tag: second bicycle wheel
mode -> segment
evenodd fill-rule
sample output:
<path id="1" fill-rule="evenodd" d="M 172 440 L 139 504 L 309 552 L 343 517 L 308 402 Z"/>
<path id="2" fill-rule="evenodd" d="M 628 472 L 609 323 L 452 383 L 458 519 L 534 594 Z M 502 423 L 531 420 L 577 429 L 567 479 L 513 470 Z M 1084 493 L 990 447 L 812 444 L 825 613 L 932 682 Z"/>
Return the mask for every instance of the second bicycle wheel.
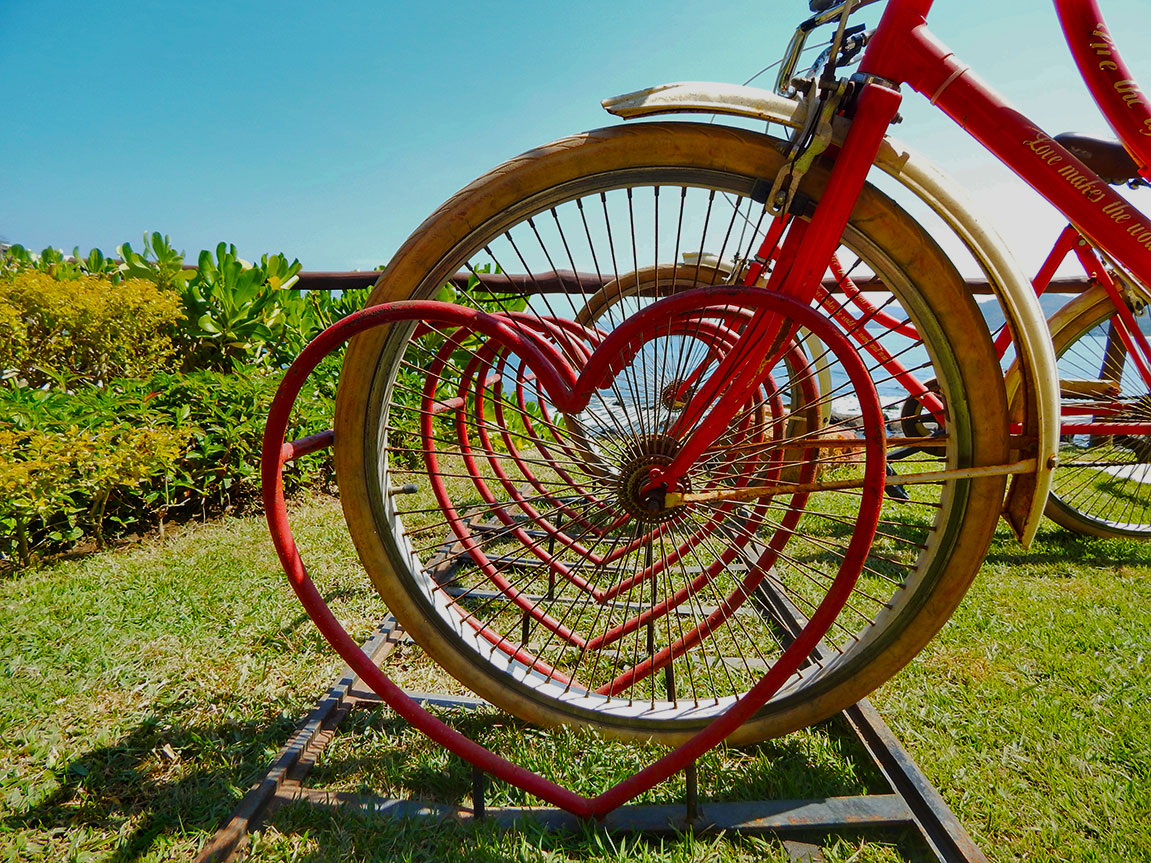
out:
<path id="1" fill-rule="evenodd" d="M 1045 514 L 1060 525 L 1077 532 L 1106 537 L 1151 538 L 1151 433 L 1091 434 L 1093 423 L 1128 424 L 1151 427 L 1151 389 L 1121 336 L 1115 310 L 1109 295 L 1094 292 L 1072 302 L 1052 319 L 1052 334 L 1062 390 L 1063 422 L 1067 428 L 1076 423 L 1086 428 L 1061 435 L 1058 466 Z M 1151 338 L 1151 324 L 1145 314 L 1136 318 L 1145 337 Z"/>
<path id="2" fill-rule="evenodd" d="M 916 223 L 879 191 L 865 189 L 837 254 L 846 272 L 871 305 L 906 322 L 919 339 L 871 323 L 833 292 L 805 328 L 813 338 L 789 344 L 732 424 L 688 472 L 693 502 L 666 514 L 647 513 L 641 493 L 649 468 L 668 462 L 682 442 L 667 431 L 751 317 L 746 307 L 714 305 L 667 320 L 614 366 L 584 411 L 562 414 L 522 360 L 496 341 L 432 321 L 377 330 L 356 338 L 348 348 L 337 401 L 336 462 L 344 511 L 361 559 L 387 606 L 429 655 L 476 693 L 530 722 L 586 725 L 618 737 L 677 743 L 707 724 L 765 673 L 843 567 L 862 507 L 882 506 L 859 580 L 820 650 L 731 739 L 761 740 L 817 721 L 860 699 L 902 667 L 951 615 L 981 563 L 998 517 L 1010 459 L 1004 382 L 983 319 L 951 263 Z M 512 329 L 548 345 L 576 375 L 604 337 L 658 298 L 738 278 L 769 226 L 761 200 L 784 159 L 782 142 L 741 130 L 676 123 L 614 128 L 569 138 L 515 159 L 467 187 L 429 218 L 390 262 L 370 301 L 442 298 L 497 314 Z M 860 479 L 885 430 L 865 425 L 858 402 L 877 395 L 891 424 L 887 440 L 892 478 L 881 500 L 867 498 Z M 897 425 L 909 393 L 918 394 L 935 416 L 937 433 L 908 441 Z M 799 204 L 818 199 L 828 174 L 820 163 L 805 178 Z M 865 361 L 866 387 L 847 371 L 848 354 Z M 772 490 L 743 501 L 735 492 L 751 487 Z"/>

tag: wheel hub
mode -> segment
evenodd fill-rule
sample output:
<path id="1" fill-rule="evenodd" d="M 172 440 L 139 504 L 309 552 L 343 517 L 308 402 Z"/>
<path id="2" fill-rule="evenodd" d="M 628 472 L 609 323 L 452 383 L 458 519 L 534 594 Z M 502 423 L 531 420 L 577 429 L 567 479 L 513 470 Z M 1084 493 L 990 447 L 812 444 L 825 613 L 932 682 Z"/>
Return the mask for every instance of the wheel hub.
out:
<path id="1" fill-rule="evenodd" d="M 680 446 L 675 439 L 667 435 L 653 434 L 639 437 L 629 443 L 621 457 L 620 468 L 616 484 L 616 494 L 622 508 L 635 519 L 647 523 L 658 523 L 667 521 L 677 516 L 679 508 L 668 508 L 650 494 L 642 490 L 649 484 L 651 468 L 669 466 Z M 690 491 L 690 481 L 685 477 L 680 480 L 680 486 L 683 491 Z"/>

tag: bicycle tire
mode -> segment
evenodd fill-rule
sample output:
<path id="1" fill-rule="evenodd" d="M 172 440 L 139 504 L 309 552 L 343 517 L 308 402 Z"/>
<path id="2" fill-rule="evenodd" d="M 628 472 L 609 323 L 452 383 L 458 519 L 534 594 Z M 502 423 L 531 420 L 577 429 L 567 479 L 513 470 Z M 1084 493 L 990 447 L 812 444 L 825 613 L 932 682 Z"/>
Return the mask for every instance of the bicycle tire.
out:
<path id="1" fill-rule="evenodd" d="M 717 252 L 707 228 L 722 220 L 709 209 L 694 221 L 682 218 L 684 201 L 720 203 L 731 226 L 762 209 L 755 198 L 782 164 L 784 143 L 753 132 L 685 123 L 647 124 L 596 131 L 558 141 L 505 164 L 466 187 L 427 219 L 391 260 L 368 303 L 437 297 L 461 269 L 481 278 L 482 265 L 517 261 L 535 281 L 567 264 L 578 274 L 573 244 L 583 234 L 596 250 L 583 206 L 630 208 L 633 238 L 636 206 L 652 208 L 642 225 L 653 237 L 627 250 L 635 265 L 619 267 L 623 253 L 598 232 L 602 260 L 616 259 L 610 279 L 671 263 L 690 281 L 691 265 L 680 264 L 681 252 Z M 677 743 L 699 730 L 747 686 L 746 681 L 715 682 L 723 673 L 732 678 L 716 636 L 713 657 L 684 653 L 677 681 L 705 671 L 723 692 L 707 710 L 674 689 L 658 700 L 656 675 L 646 678 L 651 693 L 631 693 L 641 709 L 613 712 L 533 688 L 510 647 L 494 660 L 459 637 L 459 617 L 480 613 L 438 602 L 427 562 L 442 545 L 416 550 L 411 539 L 433 498 L 426 490 L 400 501 L 389 491 L 416 480 L 446 486 L 448 478 L 396 460 L 405 440 L 402 379 L 444 347 L 444 336 L 396 325 L 359 336 L 350 344 L 342 372 L 336 410 L 336 464 L 344 512 L 361 561 L 391 612 L 434 660 L 478 694 L 521 718 L 544 725 L 581 724 L 615 737 Z M 1003 499 L 1006 475 L 961 478 L 918 486 L 914 500 L 884 499 L 882 520 L 860 584 L 824 645 L 825 657 L 811 661 L 730 739 L 740 743 L 779 735 L 820 720 L 862 698 L 904 666 L 950 616 L 983 561 Z M 843 242 L 861 268 L 874 274 L 866 289 L 882 287 L 923 337 L 922 378 L 937 378 L 947 414 L 948 436 L 906 470 L 999 465 L 1008 463 L 1007 410 L 1001 373 L 983 319 L 950 261 L 913 219 L 879 191 L 869 186 L 860 197 Z M 833 499 L 830 492 L 820 507 L 803 506 L 791 550 L 774 558 L 773 591 L 801 610 L 813 601 L 800 581 L 822 579 L 819 560 L 834 560 L 851 528 L 851 497 Z M 516 379 L 515 364 L 460 342 L 460 359 L 417 379 L 446 410 L 465 412 L 488 399 L 488 380 Z M 514 250 L 516 237 L 542 242 L 542 232 L 562 218 L 575 218 L 569 234 L 552 235 L 538 264 Z M 555 343 L 574 338 L 559 331 L 562 316 L 526 307 Z M 816 200 L 827 181 L 828 165 L 820 162 L 806 176 L 801 194 Z M 437 390 L 450 364 L 470 374 L 468 392 Z M 521 518 L 548 540 L 559 535 L 551 522 L 520 507 Z M 565 442 L 573 462 L 596 443 L 584 430 Z M 739 483 L 779 468 L 762 461 L 742 466 Z M 815 425 L 835 393 L 807 396 Z M 491 624 L 513 646 L 518 638 L 515 621 Z M 474 284 L 456 290 L 456 301 L 466 304 L 480 300 Z M 687 227 L 699 235 L 699 250 L 674 241 Z M 781 363 L 782 388 L 805 382 Z M 896 418 L 907 393 L 884 402 Z M 657 215 L 681 213 L 672 233 Z M 504 490 L 543 479 L 519 474 Z M 652 431 L 632 429 L 636 439 L 650 448 Z M 446 491 L 458 513 L 468 495 Z M 505 504 L 481 501 L 471 489 L 471 499 L 490 511 Z M 890 377 L 877 361 L 869 361 L 874 377 Z M 566 290 L 580 293 L 580 279 L 566 277 Z M 738 243 L 741 256 L 755 239 L 754 231 Z M 489 424 L 486 417 L 471 423 L 467 436 Z M 625 230 L 613 236 L 618 245 L 632 244 Z M 436 443 L 434 434 L 407 452 Z M 512 595 L 497 590 L 493 606 Z M 763 628 L 779 627 L 778 620 L 756 623 Z M 879 332 L 869 338 L 882 346 L 886 338 Z M 633 653 L 645 650 L 637 634 Z M 564 306 L 570 319 L 577 300 Z M 501 242 L 507 255 L 491 252 Z"/>
<path id="2" fill-rule="evenodd" d="M 1068 530 L 1100 537 L 1151 538 L 1151 436 L 1096 435 L 1063 435 L 1060 440 L 1059 462 L 1044 514 Z M 1141 420 L 1151 421 L 1151 395 L 1145 382 L 1126 355 L 1122 342 L 1111 335 L 1111 322 L 1116 312 L 1109 296 L 1100 290 L 1073 301 L 1052 319 L 1052 336 L 1061 383 L 1072 381 L 1115 382 L 1119 389 L 1106 398 L 1126 406 L 1124 412 Z M 1076 385 L 1064 383 L 1064 404 L 1081 409 L 1088 397 L 1067 397 Z M 1151 336 L 1151 327 L 1146 316 L 1137 317 L 1145 336 Z"/>

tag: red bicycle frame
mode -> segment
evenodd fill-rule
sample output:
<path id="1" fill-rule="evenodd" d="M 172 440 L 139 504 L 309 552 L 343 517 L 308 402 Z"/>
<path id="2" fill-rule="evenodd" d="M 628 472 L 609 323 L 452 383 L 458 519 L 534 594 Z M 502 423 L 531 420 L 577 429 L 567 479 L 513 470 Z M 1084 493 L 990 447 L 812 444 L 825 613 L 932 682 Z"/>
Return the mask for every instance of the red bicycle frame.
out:
<path id="1" fill-rule="evenodd" d="M 862 59 L 856 79 L 863 87 L 853 106 L 852 126 L 835 162 L 828 190 L 809 223 L 792 219 L 767 287 L 810 302 L 813 296 L 900 100 L 898 87 L 905 83 L 928 98 L 1061 212 L 1094 245 L 1106 251 L 1145 284 L 1151 284 L 1151 219 L 1136 209 L 1065 148 L 1000 97 L 928 30 L 926 20 L 934 0 L 890 0 Z M 1095 0 L 1053 0 L 1067 40 L 1084 81 L 1145 178 L 1151 179 L 1151 104 L 1131 76 L 1109 34 Z M 786 327 L 783 321 L 766 319 L 750 327 L 728 359 L 697 392 L 681 416 L 675 431 L 689 435 L 683 448 L 665 469 L 653 471 L 649 491 L 674 490 L 678 479 L 719 434 L 774 359 Z M 749 284 L 758 279 L 772 249 L 762 249 L 747 278 Z"/>
<path id="2" fill-rule="evenodd" d="M 934 0 L 891 0 L 861 61 L 860 73 L 907 85 L 922 93 L 1068 218 L 1095 245 L 1111 254 L 1143 283 L 1151 283 L 1151 220 L 1098 178 L 1093 171 L 995 93 L 927 29 L 926 17 Z M 1109 36 L 1095 0 L 1055 0 L 1055 7 L 1080 72 L 1111 125 L 1136 160 L 1143 176 L 1151 176 L 1151 104 L 1131 77 Z"/>

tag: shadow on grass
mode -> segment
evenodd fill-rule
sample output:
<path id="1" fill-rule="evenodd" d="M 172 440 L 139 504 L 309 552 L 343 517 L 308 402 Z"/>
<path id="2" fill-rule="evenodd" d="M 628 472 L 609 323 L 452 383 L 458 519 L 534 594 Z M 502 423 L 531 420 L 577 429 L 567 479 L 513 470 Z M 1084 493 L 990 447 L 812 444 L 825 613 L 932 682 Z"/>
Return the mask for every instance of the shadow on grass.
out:
<path id="1" fill-rule="evenodd" d="M 285 645 L 290 647 L 291 643 L 285 639 L 297 634 L 303 629 L 311 632 L 310 626 L 312 619 L 308 611 L 301 611 L 291 620 L 282 626 L 259 637 L 253 643 L 254 650 Z M 323 602 L 329 605 L 337 601 L 355 599 L 359 594 L 358 590 L 351 588 L 342 588 L 328 591 L 322 595 Z"/>
<path id="2" fill-rule="evenodd" d="M 1002 528 L 998 531 L 985 559 L 985 564 L 1027 568 L 1029 572 L 1039 574 L 1046 567 L 1051 568 L 1048 576 L 1057 578 L 1067 576 L 1061 565 L 1069 565 L 1078 570 L 1087 567 L 1110 569 L 1120 565 L 1128 567 L 1151 567 L 1151 543 L 1135 539 L 1117 538 L 1103 538 L 1078 534 L 1046 520 L 1041 526 L 1031 547 L 1026 549 Z"/>
<path id="3" fill-rule="evenodd" d="M 885 782 L 853 735 L 835 720 L 814 730 L 739 748 L 720 747 L 702 755 L 697 762 L 701 800 L 807 799 L 888 792 Z M 422 736 L 388 710 L 376 709 L 353 712 L 308 779 L 309 784 L 453 805 L 471 805 L 472 767 Z M 667 748 L 606 740 L 588 733 L 560 729 L 543 732 L 501 713 L 441 711 L 439 717 L 461 733 L 524 767 L 586 796 L 596 795 L 668 753 Z M 676 803 L 684 800 L 684 777 L 680 772 L 636 799 L 643 803 Z M 493 780 L 490 784 L 488 805 L 540 805 L 537 799 L 517 788 Z"/>
<path id="4" fill-rule="evenodd" d="M 269 833 L 266 843 L 258 840 L 255 846 L 275 859 L 290 859 L 299 863 L 336 863 L 340 861 L 467 861 L 471 863 L 522 863 L 526 860 L 582 861 L 586 860 L 655 863 L 681 863 L 685 861 L 714 861 L 718 863 L 742 863 L 753 860 L 778 863 L 800 859 L 859 860 L 864 853 L 863 859 L 893 863 L 933 863 L 936 859 L 920 838 L 893 831 L 847 831 L 834 837 L 817 834 L 794 834 L 788 841 L 807 843 L 833 851 L 828 857 L 793 858 L 779 838 L 731 833 L 721 835 L 689 832 L 664 835 L 614 834 L 590 821 L 571 831 L 548 830 L 528 823 L 514 830 L 503 830 L 495 825 L 432 819 L 381 819 L 360 811 L 338 812 L 300 802 L 284 806 L 271 818 L 278 836 Z M 280 845 L 288 835 L 308 841 L 306 848 Z"/>
<path id="5" fill-rule="evenodd" d="M 84 753 L 53 772 L 60 786 L 29 808 L 0 820 L 0 830 L 7 832 L 27 831 L 41 836 L 84 829 L 109 835 L 101 843 L 107 863 L 127 863 L 147 855 L 162 836 L 183 837 L 200 833 L 210 836 L 224 823 L 244 792 L 267 769 L 271 756 L 293 732 L 294 721 L 272 717 L 260 721 L 180 726 L 171 716 L 154 713 L 116 742 Z"/>
<path id="6" fill-rule="evenodd" d="M 288 719 L 180 725 L 178 714 L 156 712 L 119 740 L 80 755 L 55 772 L 59 787 L 28 809 L 0 820 L 2 831 L 35 833 L 37 838 L 83 830 L 102 835 L 98 858 L 113 863 L 128 863 L 155 854 L 165 839 L 195 841 L 196 835 L 207 837 L 224 824 L 241 796 L 266 771 L 274 753 L 295 730 Z M 465 859 L 478 863 L 524 859 L 525 853 L 653 860 L 759 858 L 764 848 L 779 846 L 751 837 L 727 836 L 715 856 L 707 851 L 717 840 L 690 836 L 634 838 L 611 836 L 593 824 L 573 833 L 550 833 L 531 826 L 503 833 L 493 826 L 440 820 L 389 821 L 350 807 L 339 812 L 302 803 L 285 806 L 269 822 L 282 841 L 316 847 L 295 848 L 290 856 L 299 861 L 416 859 L 429 861 Z M 811 731 L 739 749 L 716 749 L 699 760 L 700 800 L 803 799 L 888 792 L 853 736 L 834 721 Z M 335 746 L 313 773 L 315 784 L 354 787 L 361 791 L 443 803 L 470 806 L 472 767 L 432 744 L 387 710 L 361 710 L 344 721 L 346 746 Z M 454 713 L 450 720 L 459 731 L 584 794 L 596 794 L 666 751 L 596 740 L 572 731 L 541 732 L 500 714 Z M 865 838 L 898 848 L 898 859 L 921 860 L 916 837 L 907 832 L 868 833 Z M 503 783 L 491 783 L 488 805 L 538 805 L 540 801 Z M 678 803 L 684 800 L 682 773 L 639 798 L 643 803 Z M 844 831 L 837 841 L 859 843 L 865 835 Z M 810 840 L 833 844 L 837 839 L 810 836 Z"/>

